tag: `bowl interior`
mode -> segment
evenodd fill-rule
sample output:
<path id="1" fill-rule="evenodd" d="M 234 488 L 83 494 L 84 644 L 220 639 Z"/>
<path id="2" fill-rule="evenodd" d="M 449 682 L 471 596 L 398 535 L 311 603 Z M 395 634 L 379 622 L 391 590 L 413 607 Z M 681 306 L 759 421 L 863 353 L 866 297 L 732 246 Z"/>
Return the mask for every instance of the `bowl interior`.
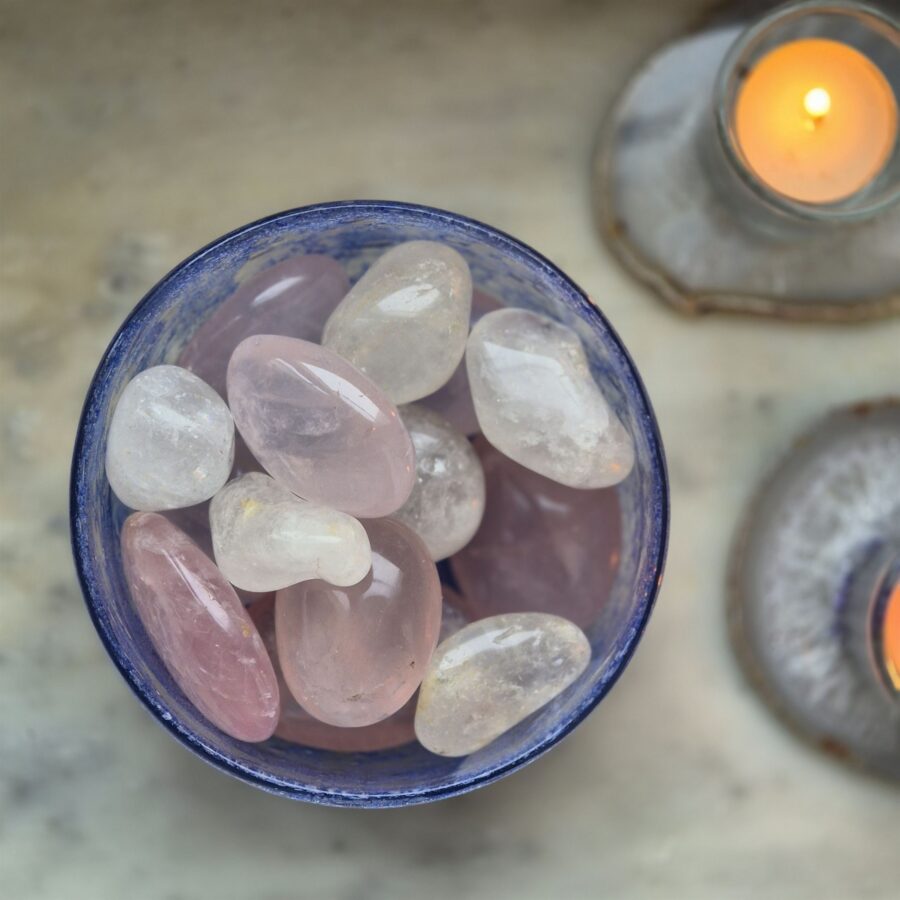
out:
<path id="1" fill-rule="evenodd" d="M 75 450 L 72 489 L 73 543 L 78 570 L 92 617 L 110 654 L 138 696 L 175 735 L 207 760 L 258 786 L 313 801 L 349 805 L 398 805 L 452 795 L 487 782 L 533 759 L 571 729 L 607 691 L 631 655 L 648 615 L 661 577 L 667 522 L 667 494 L 664 463 L 653 414 L 633 366 L 615 333 L 571 281 L 551 264 L 520 243 L 481 224 L 437 210 L 392 203 L 354 202 L 304 208 L 258 222 L 215 242 L 178 267 L 148 294 L 125 322 L 101 362 L 89 392 Z M 476 285 L 509 305 L 540 311 L 576 330 L 583 342 L 595 376 L 635 440 L 637 465 L 619 489 L 622 518 L 622 562 L 609 600 L 589 633 L 594 655 L 584 676 L 560 697 L 483 750 L 464 759 L 437 758 L 416 744 L 377 753 L 345 754 L 309 749 L 274 739 L 260 745 L 245 744 L 222 733 L 202 718 L 174 683 L 151 646 L 131 604 L 123 576 L 118 534 L 127 511 L 111 493 L 104 472 L 106 434 L 111 411 L 126 382 L 146 367 L 174 360 L 201 320 L 250 275 L 293 254 L 324 253 L 341 260 L 353 281 L 390 245 L 413 239 L 438 240 L 456 248 L 469 262 Z"/>

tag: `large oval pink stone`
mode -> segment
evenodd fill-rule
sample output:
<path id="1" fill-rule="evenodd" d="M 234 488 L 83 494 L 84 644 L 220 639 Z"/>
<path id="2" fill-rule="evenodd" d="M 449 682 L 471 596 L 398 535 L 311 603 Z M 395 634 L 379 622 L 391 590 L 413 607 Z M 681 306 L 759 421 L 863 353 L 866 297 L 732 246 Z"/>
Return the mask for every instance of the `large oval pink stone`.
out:
<path id="1" fill-rule="evenodd" d="M 570 488 L 544 477 L 512 461 L 480 437 L 473 442 L 483 464 L 486 482 L 485 514 L 479 529 L 470 543 L 450 559 L 450 565 L 461 591 L 461 607 L 470 620 L 514 612 L 550 613 L 566 618 L 583 628 L 592 625 L 607 599 L 619 565 L 621 545 L 621 519 L 617 491 L 613 488 L 586 490 Z"/>
<path id="2" fill-rule="evenodd" d="M 448 421 L 459 431 L 469 437 L 478 433 L 480 429 L 471 395 L 465 358 L 463 359 L 448 382 L 436 392 L 418 401 L 423 405 L 436 412 Z M 475 288 L 472 297 L 470 325 L 473 325 L 489 312 L 502 308 L 503 304 L 490 295 Z"/>
<path id="3" fill-rule="evenodd" d="M 228 397 L 237 427 L 256 459 L 270 475 L 300 497 L 332 507 L 358 517 L 373 518 L 384 516 L 400 508 L 409 496 L 415 482 L 415 454 L 411 439 L 394 405 L 382 391 L 352 365 L 327 348 L 298 339 L 260 334 L 246 339 L 235 350 L 228 367 Z"/>
<path id="4" fill-rule="evenodd" d="M 314 748 L 340 752 L 373 752 L 403 745 L 416 739 L 413 726 L 416 704 L 415 695 L 398 711 L 382 721 L 365 727 L 344 728 L 322 722 L 309 714 L 296 702 L 286 684 L 278 660 L 275 633 L 275 607 L 274 598 L 257 601 L 249 608 L 249 613 L 257 627 L 272 660 L 279 683 L 282 709 L 274 735 L 287 741 Z"/>
<path id="5" fill-rule="evenodd" d="M 442 617 L 442 593 L 437 570 L 423 541 L 405 525 L 389 518 L 364 522 L 371 544 L 373 563 L 371 573 L 357 585 L 342 589 L 319 580 L 303 582 L 276 593 L 276 633 L 279 658 L 287 685 L 298 703 L 314 717 L 331 724 L 346 727 L 368 726 L 389 716 L 406 704 L 420 683 L 437 642 Z"/>
<path id="6" fill-rule="evenodd" d="M 210 559 L 177 527 L 158 513 L 134 513 L 123 524 L 121 541 L 125 573 L 135 607 L 156 651 L 186 696 L 211 723 L 238 740 L 257 742 L 271 737 L 278 719 L 279 691 L 274 669 L 258 632 L 235 592 Z"/>
<path id="7" fill-rule="evenodd" d="M 350 287 L 346 273 L 337 261 L 327 256 L 312 254 L 287 259 L 263 270 L 246 281 L 205 319 L 181 353 L 177 364 L 197 374 L 224 397 L 226 389 L 226 372 L 229 359 L 236 346 L 244 339 L 254 334 L 277 334 L 319 342 L 328 318 Z"/>

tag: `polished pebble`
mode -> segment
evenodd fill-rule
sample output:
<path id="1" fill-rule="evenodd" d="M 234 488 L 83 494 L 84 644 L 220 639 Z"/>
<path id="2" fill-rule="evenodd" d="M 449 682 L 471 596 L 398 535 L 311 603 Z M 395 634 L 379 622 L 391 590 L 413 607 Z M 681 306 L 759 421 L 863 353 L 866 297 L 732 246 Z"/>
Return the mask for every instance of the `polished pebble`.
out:
<path id="1" fill-rule="evenodd" d="M 278 660 L 275 633 L 275 602 L 273 597 L 256 602 L 249 608 L 249 614 L 257 627 L 272 661 L 279 682 L 281 709 L 274 735 L 286 741 L 314 748 L 340 752 L 372 752 L 401 746 L 416 740 L 413 725 L 416 702 L 415 696 L 393 715 L 370 726 L 347 728 L 331 725 L 314 718 L 296 702 L 286 684 Z"/>
<path id="2" fill-rule="evenodd" d="M 550 701 L 576 680 L 590 661 L 591 647 L 584 633 L 572 623 L 556 616 L 532 613 L 520 613 L 493 617 L 468 625 L 438 647 L 433 656 L 420 689 L 415 721 L 416 736 L 426 749 L 443 756 L 457 757 L 476 752 Z"/>
<path id="3" fill-rule="evenodd" d="M 359 517 L 379 518 L 397 510 L 407 501 L 415 482 L 415 456 L 412 443 L 395 406 L 366 376 L 328 349 L 302 340 L 278 336 L 255 336 L 245 339 L 233 353 L 228 370 L 228 394 L 235 421 L 253 455 L 270 475 L 298 496 Z"/>
<path id="4" fill-rule="evenodd" d="M 606 604 L 619 567 L 622 545 L 621 514 L 617 488 L 579 490 L 559 484 L 517 464 L 479 437 L 473 443 L 482 463 L 486 481 L 486 507 L 481 526 L 471 541 L 450 559 L 450 568 L 461 590 L 459 603 L 471 620 L 520 611 L 551 613 L 567 618 L 584 629 L 592 625 Z"/>
<path id="5" fill-rule="evenodd" d="M 484 436 L 506 455 L 530 469 L 572 488 L 603 488 L 620 482 L 630 473 L 634 459 L 633 441 L 594 381 L 580 340 L 575 332 L 545 316 L 521 309 L 504 309 L 486 314 L 470 333 L 466 354 L 466 364 L 476 412 Z"/>
<path id="6" fill-rule="evenodd" d="M 322 343 L 348 360 L 380 386 L 396 404 L 409 403 L 436 391 L 449 380 L 463 357 L 469 325 L 472 292 L 471 277 L 467 263 L 456 251 L 445 245 L 428 241 L 411 241 L 394 247 L 379 258 L 351 289 L 327 322 Z"/>
<path id="7" fill-rule="evenodd" d="M 465 361 L 463 358 L 448 382 L 436 392 L 421 399 L 421 404 L 439 414 L 464 435 L 471 436 L 478 434 L 480 430 L 471 395 Z M 473 289 L 470 324 L 473 325 L 489 312 L 503 308 L 503 304 L 493 297 L 477 289 Z"/>
<path id="8" fill-rule="evenodd" d="M 113 491 L 126 506 L 140 511 L 159 511 L 194 505 L 210 498 L 226 481 L 232 466 L 234 450 L 234 422 L 226 404 L 212 388 L 195 375 L 178 366 L 160 365 L 142 371 L 126 385 L 113 411 L 107 439 L 106 472 Z"/>
<path id="9" fill-rule="evenodd" d="M 358 583 L 369 571 L 372 557 L 368 537 L 362 525 L 355 518 L 331 508 L 300 499 L 264 473 L 249 473 L 225 485 L 210 503 L 210 523 L 216 563 L 227 579 L 237 587 L 258 592 L 275 591 L 302 581 L 321 579 L 335 585 L 348 586 Z"/>
<path id="10" fill-rule="evenodd" d="M 125 520 L 121 535 L 124 570 L 134 605 L 158 654 L 185 695 L 211 723 L 236 739 L 253 742 L 264 741 L 273 733 L 278 719 L 279 693 L 276 675 L 260 636 L 233 589 L 213 563 L 184 533 L 162 516 L 154 513 L 134 513 Z"/>
<path id="11" fill-rule="evenodd" d="M 481 522 L 485 503 L 485 485 L 481 464 L 469 441 L 437 414 L 418 404 L 400 407 L 400 414 L 413 442 L 416 459 L 416 485 L 403 507 L 395 513 L 395 517 L 409 526 L 424 540 L 434 560 L 441 560 L 454 554 L 470 540 Z"/>
<path id="12" fill-rule="evenodd" d="M 435 566 L 422 540 L 401 523 L 389 518 L 364 522 L 372 548 L 372 571 L 356 586 L 339 588 L 320 581 L 307 581 L 278 592 L 276 603 L 276 630 L 279 660 L 292 695 L 307 712 L 329 724 L 347 727 L 368 726 L 393 714 L 410 699 L 420 682 L 437 641 L 441 622 L 441 587 Z"/>
<path id="13" fill-rule="evenodd" d="M 233 350 L 245 338 L 255 334 L 283 335 L 316 342 L 320 342 L 326 320 L 349 289 L 349 281 L 343 268 L 336 260 L 322 255 L 313 254 L 290 258 L 260 271 L 250 278 L 228 297 L 204 320 L 178 358 L 178 364 L 190 370 L 209 383 L 217 391 L 225 397 L 227 365 Z"/>

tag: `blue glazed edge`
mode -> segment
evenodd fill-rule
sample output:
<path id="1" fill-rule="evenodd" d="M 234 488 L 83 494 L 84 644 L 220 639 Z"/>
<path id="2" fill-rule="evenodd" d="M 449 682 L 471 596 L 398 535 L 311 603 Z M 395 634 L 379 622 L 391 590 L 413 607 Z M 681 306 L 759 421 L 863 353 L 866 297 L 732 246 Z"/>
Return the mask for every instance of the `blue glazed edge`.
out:
<path id="1" fill-rule="evenodd" d="M 89 386 L 78 429 L 74 451 L 70 491 L 71 536 L 76 568 L 89 614 L 110 657 L 130 687 L 151 714 L 183 744 L 214 767 L 273 794 L 333 806 L 384 808 L 404 806 L 457 796 L 500 779 L 541 756 L 577 726 L 612 688 L 631 658 L 654 605 L 662 578 L 668 540 L 669 514 L 668 480 L 663 446 L 649 398 L 634 364 L 614 328 L 586 294 L 553 263 L 515 238 L 469 218 L 430 207 L 387 201 L 340 201 L 284 211 L 233 230 L 194 253 L 161 279 L 132 310 L 112 339 Z M 470 232 L 483 243 L 530 262 L 566 297 L 577 301 L 577 315 L 594 330 L 600 324 L 627 377 L 625 391 L 641 408 L 640 421 L 652 458 L 653 492 L 650 516 L 653 554 L 643 567 L 641 580 L 634 591 L 643 597 L 630 621 L 622 650 L 614 657 L 588 697 L 533 746 L 496 766 L 449 785 L 392 792 L 345 792 L 284 783 L 236 760 L 212 746 L 181 725 L 151 693 L 135 669 L 120 652 L 117 642 L 96 610 L 92 599 L 97 592 L 83 510 L 86 473 L 82 467 L 84 438 L 98 416 L 94 401 L 114 367 L 122 345 L 156 295 L 183 271 L 211 255 L 225 254 L 231 242 L 304 215 L 337 221 L 343 212 L 355 216 L 362 212 L 432 219 Z"/>

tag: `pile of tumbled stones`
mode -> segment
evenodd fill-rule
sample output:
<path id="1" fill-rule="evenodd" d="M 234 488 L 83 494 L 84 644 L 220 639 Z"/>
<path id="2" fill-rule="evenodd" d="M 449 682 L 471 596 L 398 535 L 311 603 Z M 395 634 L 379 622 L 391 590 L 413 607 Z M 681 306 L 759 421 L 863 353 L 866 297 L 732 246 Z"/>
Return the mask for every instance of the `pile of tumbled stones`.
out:
<path id="1" fill-rule="evenodd" d="M 503 304 L 473 288 L 468 265 L 458 252 L 437 242 L 413 241 L 390 248 L 351 288 L 341 265 L 324 255 L 297 256 L 265 269 L 236 290 L 203 322 L 176 362 L 143 370 L 124 387 L 111 418 L 105 467 L 112 490 L 132 512 L 120 535 L 125 575 L 138 616 L 174 681 L 208 721 L 235 739 L 257 742 L 272 737 L 330 750 L 369 752 L 417 740 L 432 753 L 457 757 L 477 751 L 558 695 L 585 670 L 592 650 L 582 629 L 595 619 L 615 573 L 619 549 L 619 507 L 613 485 L 627 476 L 634 462 L 631 438 L 595 383 L 576 332 L 542 315 Z M 458 590 L 442 584 L 435 561 L 447 560 Z"/>

